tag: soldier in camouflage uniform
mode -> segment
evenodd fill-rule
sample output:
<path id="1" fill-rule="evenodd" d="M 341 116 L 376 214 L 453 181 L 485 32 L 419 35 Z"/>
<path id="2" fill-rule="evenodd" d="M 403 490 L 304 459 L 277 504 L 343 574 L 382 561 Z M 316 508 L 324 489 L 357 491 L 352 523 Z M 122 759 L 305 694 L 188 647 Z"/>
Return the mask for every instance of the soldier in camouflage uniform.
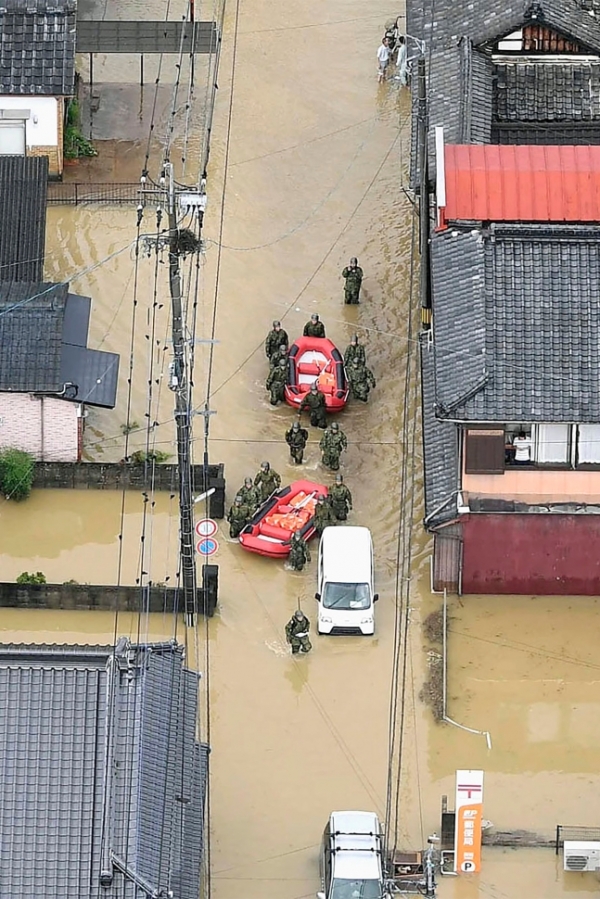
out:
<path id="1" fill-rule="evenodd" d="M 295 421 L 290 429 L 286 432 L 285 437 L 286 442 L 290 448 L 291 459 L 297 464 L 302 464 L 304 451 L 308 438 L 308 431 L 300 426 L 299 422 Z"/>
<path id="2" fill-rule="evenodd" d="M 344 479 L 342 474 L 336 474 L 335 482 L 329 489 L 328 496 L 333 513 L 338 521 L 343 521 L 347 520 L 348 514 L 352 507 L 352 496 L 350 490 L 344 483 Z"/>
<path id="3" fill-rule="evenodd" d="M 334 421 L 322 436 L 320 443 L 320 447 L 322 451 L 322 464 L 334 471 L 339 470 L 340 458 L 341 452 L 347 448 L 347 439 L 345 434 L 340 428 L 338 423 Z"/>
<path id="4" fill-rule="evenodd" d="M 300 652 L 307 653 L 313 648 L 309 638 L 310 623 L 308 619 L 299 608 L 294 614 L 286 626 L 285 630 L 287 643 L 291 645 L 292 654 L 296 654 Z"/>
<path id="5" fill-rule="evenodd" d="M 270 359 L 273 354 L 283 342 L 287 345 L 289 341 L 287 331 L 283 330 L 279 321 L 275 320 L 273 323 L 273 328 L 268 334 L 265 341 L 265 352 L 267 359 Z"/>
<path id="6" fill-rule="evenodd" d="M 230 538 L 238 538 L 241 532 L 252 516 L 251 515 L 249 507 L 244 504 L 239 493 L 235 498 L 234 503 L 231 507 L 227 515 L 227 520 L 230 524 Z"/>
<path id="7" fill-rule="evenodd" d="M 352 257 L 350 261 L 350 265 L 344 268 L 342 272 L 342 276 L 345 280 L 345 286 L 344 291 L 345 295 L 344 304 L 359 304 L 359 298 L 363 275 L 363 269 L 358 265 L 358 261 L 356 257 Z"/>
<path id="8" fill-rule="evenodd" d="M 325 338 L 326 336 L 325 328 L 322 322 L 321 322 L 318 314 L 312 314 L 309 322 L 305 324 L 303 332 L 303 337 L 308 337 Z"/>
<path id="9" fill-rule="evenodd" d="M 281 478 L 279 474 L 271 468 L 269 462 L 262 462 L 254 481 L 254 486 L 258 491 L 260 503 L 264 503 L 273 492 L 279 489 L 281 482 Z"/>
<path id="10" fill-rule="evenodd" d="M 321 493 L 317 498 L 317 502 L 314 513 L 314 519 L 313 521 L 315 529 L 318 535 L 321 536 L 324 529 L 328 526 L 336 525 L 337 521 L 330 505 Z"/>
<path id="11" fill-rule="evenodd" d="M 266 382 L 266 389 L 270 391 L 270 401 L 271 405 L 276 405 L 280 402 L 284 402 L 285 398 L 285 387 L 287 382 L 288 376 L 287 364 L 285 360 L 281 359 L 276 367 L 271 369 Z"/>
<path id="12" fill-rule="evenodd" d="M 326 408 L 325 396 L 320 392 L 314 383 L 303 399 L 299 407 L 299 414 L 307 408 L 310 412 L 310 422 L 311 426 L 324 429 L 327 427 Z"/>
<path id="13" fill-rule="evenodd" d="M 250 477 L 246 477 L 244 481 L 244 486 L 238 491 L 238 495 L 242 497 L 242 501 L 250 510 L 252 518 L 260 503 L 259 500 L 259 491 L 253 485 L 253 479 Z"/>
<path id="14" fill-rule="evenodd" d="M 371 388 L 376 388 L 376 382 L 372 371 L 365 365 L 361 365 L 358 359 L 355 359 L 349 367 L 346 373 L 353 398 L 367 403 Z"/>
<path id="15" fill-rule="evenodd" d="M 270 363 L 270 369 L 272 370 L 278 366 L 281 360 L 284 360 L 287 365 L 288 360 L 289 348 L 287 343 L 281 343 L 276 349 L 271 356 L 269 361 Z"/>
<path id="16" fill-rule="evenodd" d="M 351 339 L 350 345 L 346 349 L 344 356 L 344 364 L 347 369 L 355 359 L 358 359 L 361 365 L 366 365 L 366 352 L 364 346 L 359 343 L 358 335 L 355 334 Z"/>
<path id="17" fill-rule="evenodd" d="M 291 547 L 289 557 L 289 563 L 292 568 L 297 571 L 302 571 L 306 563 L 311 561 L 311 555 L 308 547 L 305 541 L 299 532 L 293 532 L 291 540 Z"/>

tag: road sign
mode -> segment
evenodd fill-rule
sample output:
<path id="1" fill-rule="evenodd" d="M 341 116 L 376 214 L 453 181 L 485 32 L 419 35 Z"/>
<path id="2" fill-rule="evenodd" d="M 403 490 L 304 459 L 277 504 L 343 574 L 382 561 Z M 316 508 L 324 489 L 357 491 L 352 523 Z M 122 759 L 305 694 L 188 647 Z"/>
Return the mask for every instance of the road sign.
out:
<path id="1" fill-rule="evenodd" d="M 216 539 L 212 537 L 203 537 L 196 545 L 196 549 L 199 554 L 203 556 L 210 556 L 217 552 L 219 545 Z"/>
<path id="2" fill-rule="evenodd" d="M 455 834 L 455 872 L 460 873 L 478 873 L 481 869 L 482 811 L 484 773 L 482 770 L 456 770 L 456 790 L 455 813 L 456 817 Z"/>
<path id="3" fill-rule="evenodd" d="M 212 537 L 217 531 L 218 527 L 215 521 L 209 518 L 200 520 L 196 523 L 195 528 L 196 534 L 200 537 Z"/>

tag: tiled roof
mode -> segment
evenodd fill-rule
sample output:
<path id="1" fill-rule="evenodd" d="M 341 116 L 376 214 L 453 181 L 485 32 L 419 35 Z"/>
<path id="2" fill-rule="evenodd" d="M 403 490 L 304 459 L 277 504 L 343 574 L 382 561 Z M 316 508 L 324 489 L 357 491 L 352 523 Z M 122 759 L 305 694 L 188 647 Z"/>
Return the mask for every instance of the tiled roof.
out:
<path id="1" fill-rule="evenodd" d="M 488 232 L 448 230 L 432 237 L 432 265 L 437 415 L 447 419 L 486 422 L 525 422 L 600 422 L 600 228 L 580 226 L 494 226 Z"/>
<path id="2" fill-rule="evenodd" d="M 413 0 L 407 0 L 407 33 L 428 42 L 433 41 L 433 48 L 444 48 L 456 43 L 461 36 L 468 35 L 476 46 L 489 42 L 506 35 L 532 20 L 527 14 L 536 6 L 543 14 L 537 21 L 550 27 L 600 53 L 600 21 L 584 0 L 506 0 L 502 3 L 492 0 Z"/>
<path id="3" fill-rule="evenodd" d="M 435 415 L 436 401 L 434 356 L 430 333 L 421 334 L 420 350 L 421 354 L 422 405 L 425 496 L 425 520 L 428 525 L 438 525 L 454 518 L 457 512 L 458 459 L 458 436 L 456 426 L 452 423 L 439 420 Z"/>
<path id="4" fill-rule="evenodd" d="M 48 171 L 48 157 L 39 157 L 0 156 L 0 263 L 0 281 L 21 281 L 38 282 L 42 280 L 45 249 L 46 208 Z"/>
<path id="5" fill-rule="evenodd" d="M 91 299 L 69 294 L 67 284 L 0 283 L 0 391 L 28 393 L 60 394 L 67 400 L 110 408 L 115 407 L 119 365 L 119 355 L 107 352 L 88 349 L 84 342 L 87 338 Z"/>
<path id="6" fill-rule="evenodd" d="M 3 0 L 0 9 L 0 94 L 59 96 L 71 96 L 74 92 L 75 58 L 76 0 Z"/>
<path id="7" fill-rule="evenodd" d="M 59 647 L 1 646 L 0 653 L 0 881 L 3 893 L 14 899 L 75 896 L 79 899 L 138 899 L 142 896 L 176 895 L 179 899 L 198 899 L 208 748 L 197 743 L 195 736 L 197 709 L 197 676 L 183 668 L 183 649 L 174 644 L 132 646 L 122 638 L 114 654 L 111 647 Z"/>
<path id="8" fill-rule="evenodd" d="M 494 108 L 495 118 L 500 121 L 572 121 L 600 119 L 600 62 L 585 62 L 579 61 L 575 64 L 567 62 L 561 63 L 503 62 L 495 66 L 496 76 L 494 91 Z"/>
<path id="9" fill-rule="evenodd" d="M 62 389 L 61 370 L 63 322 L 68 291 L 67 285 L 12 283 L 0 283 L 0 375 L 0 391 L 56 393 Z"/>

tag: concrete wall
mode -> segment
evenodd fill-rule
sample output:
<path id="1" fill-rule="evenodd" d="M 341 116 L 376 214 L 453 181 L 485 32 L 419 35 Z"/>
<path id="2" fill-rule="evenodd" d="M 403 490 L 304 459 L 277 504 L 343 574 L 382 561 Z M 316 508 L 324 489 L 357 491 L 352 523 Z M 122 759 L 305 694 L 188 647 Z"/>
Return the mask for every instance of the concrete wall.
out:
<path id="1" fill-rule="evenodd" d="M 9 96 L 1 95 L 0 100 L 0 110 L 29 110 L 30 115 L 25 124 L 27 156 L 49 156 L 49 172 L 50 176 L 56 176 L 62 172 L 62 130 L 63 98 L 24 96 Z"/>
<path id="2" fill-rule="evenodd" d="M 78 405 L 70 402 L 52 397 L 41 398 L 28 394 L 0 393 L 0 448 L 13 447 L 29 452 L 38 460 L 57 462 L 77 462 L 79 457 L 79 428 Z"/>
<path id="3" fill-rule="evenodd" d="M 525 513 L 521 514 L 484 514 L 464 516 L 462 520 L 464 546 L 463 552 L 462 593 L 469 594 L 600 595 L 600 554 L 595 549 L 600 543 L 600 515 L 582 515 Z"/>
<path id="4" fill-rule="evenodd" d="M 566 469 L 556 470 L 532 469 L 525 467 L 511 466 L 506 468 L 503 474 L 463 474 L 462 481 L 463 495 L 467 501 L 469 497 L 494 497 L 534 504 L 566 502 L 597 503 L 600 497 L 600 471 L 579 469 L 579 470 Z"/>
<path id="5" fill-rule="evenodd" d="M 155 489 L 176 492 L 178 488 L 178 470 L 176 465 L 156 465 L 153 470 L 151 465 L 138 465 L 115 463 L 84 463 L 75 464 L 55 463 L 38 463 L 35 470 L 34 489 L 54 488 L 61 489 L 103 489 L 110 490 L 135 489 L 140 490 L 149 488 L 153 479 Z M 223 519 L 225 512 L 225 481 L 223 464 L 208 465 L 208 487 L 215 487 L 215 493 L 209 498 L 209 512 L 212 518 Z M 195 494 L 199 494 L 204 490 L 202 465 L 195 465 L 192 469 L 193 488 Z"/>
<path id="6" fill-rule="evenodd" d="M 72 584 L 63 584 L 21 585 L 5 582 L 0 584 L 0 608 L 58 609 L 65 610 L 104 610 L 137 611 L 141 608 L 142 591 L 137 586 L 103 586 Z M 160 587 L 152 587 L 147 592 L 148 607 L 150 612 L 172 612 L 178 599 L 177 590 Z M 203 593 L 198 589 L 198 611 L 203 613 Z M 208 617 L 215 613 L 216 598 L 214 605 L 209 601 Z"/>

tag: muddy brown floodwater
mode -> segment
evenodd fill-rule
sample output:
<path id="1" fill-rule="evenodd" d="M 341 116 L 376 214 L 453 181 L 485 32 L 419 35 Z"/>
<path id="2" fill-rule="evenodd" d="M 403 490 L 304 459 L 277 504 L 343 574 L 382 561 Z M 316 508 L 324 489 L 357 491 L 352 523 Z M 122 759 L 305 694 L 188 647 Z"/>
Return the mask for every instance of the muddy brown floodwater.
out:
<path id="1" fill-rule="evenodd" d="M 375 56 L 383 22 L 397 11 L 379 0 L 306 0 L 299 4 L 246 0 L 240 5 L 234 79 L 232 75 L 236 2 L 228 5 L 211 162 L 198 334 L 209 335 L 218 256 L 224 165 L 228 154 L 212 388 L 211 461 L 225 461 L 230 501 L 236 485 L 267 458 L 288 482 L 293 476 L 282 437 L 291 417 L 288 408 L 270 408 L 263 387 L 266 371 L 261 343 L 274 317 L 295 337 L 312 312 L 319 311 L 333 340 L 344 347 L 355 330 L 361 335 L 379 384 L 368 407 L 350 406 L 341 419 L 350 443 L 342 468 L 356 501 L 351 523 L 368 525 L 374 534 L 379 601 L 375 638 L 316 638 L 314 652 L 304 659 L 291 659 L 283 639 L 283 626 L 299 600 L 314 621 L 315 564 L 302 574 L 287 572 L 281 564 L 245 553 L 220 530 L 220 613 L 194 636 L 177 624 L 177 636 L 188 641 L 191 661 L 205 670 L 209 650 L 212 763 L 211 808 L 212 889 L 215 899 L 303 899 L 318 889 L 317 848 L 325 820 L 334 807 L 385 810 L 388 713 L 394 628 L 394 596 L 401 471 L 403 419 L 419 414 L 414 401 L 403 407 L 402 381 L 409 345 L 407 337 L 412 229 L 411 207 L 401 188 L 406 184 L 410 101 L 408 91 L 376 83 Z M 423 640 L 421 622 L 441 601 L 429 593 L 429 540 L 421 531 L 422 481 L 414 483 L 415 517 L 410 588 L 411 621 L 398 843 L 416 847 L 438 826 L 441 795 L 452 794 L 455 768 L 485 768 L 485 814 L 499 829 L 528 828 L 549 835 L 557 823 L 595 825 L 600 727 L 595 599 L 470 597 L 450 602 L 449 713 L 458 723 L 492 733 L 491 751 L 481 737 L 435 721 L 420 697 L 431 646 Z M 53 580 L 110 581 L 117 570 L 121 495 L 46 491 L 21 506 L 0 505 L 3 576 L 39 568 Z M 72 284 L 94 300 L 90 345 L 123 354 L 118 405 L 114 412 L 90 410 L 86 433 L 87 459 L 121 459 L 134 274 L 130 249 Z M 140 260 L 131 422 L 157 421 L 151 441 L 173 455 L 172 397 L 164 383 L 169 354 L 167 278 L 161 264 L 156 319 L 152 320 L 155 258 Z M 541 899 L 599 890 L 595 874 L 565 874 L 551 850 L 485 850 L 482 876 L 442 879 L 438 895 L 458 899 L 480 896 Z M 54 207 L 48 213 L 48 278 L 65 278 L 131 244 L 136 232 L 134 210 Z M 115 623 L 111 614 L 6 611 L 1 618 L 3 640 L 111 642 Z M 167 494 L 152 507 L 152 550 L 145 558 L 146 579 L 175 578 L 176 506 Z M 122 578 L 131 584 L 140 573 L 141 497 L 127 496 Z M 362 306 L 343 307 L 340 269 L 356 253 L 366 273 Z M 141 625 L 141 636 L 171 636 L 176 624 L 169 616 L 153 616 Z M 203 403 L 209 351 L 198 348 L 195 402 Z M 304 473 L 322 477 L 316 435 L 311 433 Z M 120 615 L 118 633 L 138 634 L 137 617 Z M 144 430 L 132 435 L 132 447 L 144 446 Z M 232 89 L 230 144 L 226 135 Z"/>

